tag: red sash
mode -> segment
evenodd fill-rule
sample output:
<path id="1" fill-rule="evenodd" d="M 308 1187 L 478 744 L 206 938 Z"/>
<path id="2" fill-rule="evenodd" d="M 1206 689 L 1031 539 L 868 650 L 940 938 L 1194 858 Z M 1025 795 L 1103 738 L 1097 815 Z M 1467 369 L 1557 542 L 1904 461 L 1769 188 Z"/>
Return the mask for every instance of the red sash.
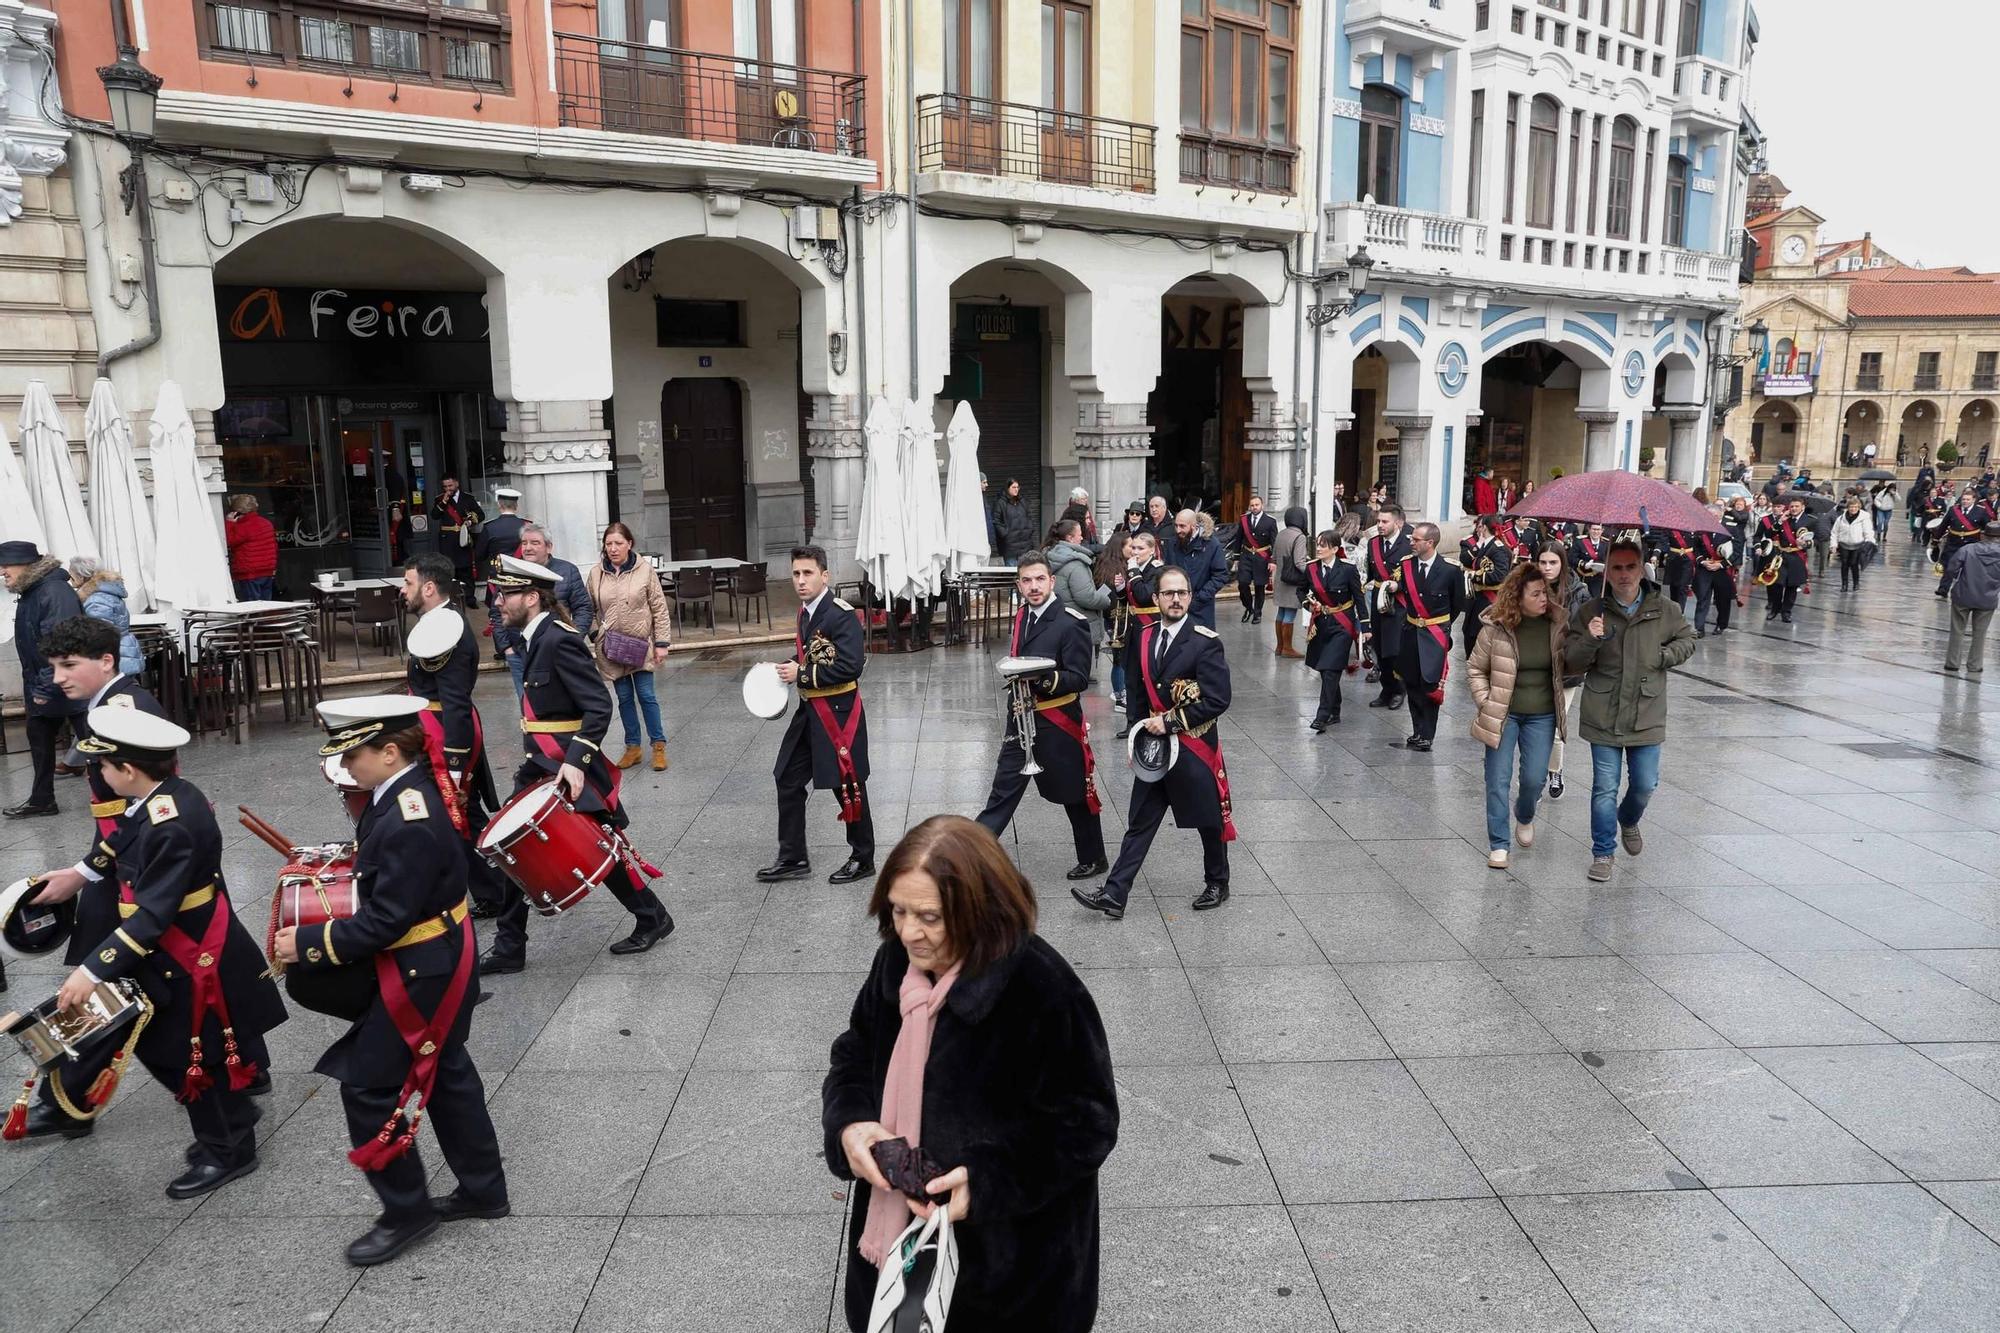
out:
<path id="1" fill-rule="evenodd" d="M 558 742 L 553 734 L 544 732 L 527 732 L 529 740 L 559 768 L 567 762 L 565 747 Z M 602 793 L 607 809 L 617 809 L 622 781 L 622 772 L 600 754 L 599 758 L 609 773 L 607 789 Z M 523 718 L 531 723 L 538 719 L 525 693 L 522 697 Z M 451 798 L 447 795 L 446 804 L 451 805 Z M 441 784 L 447 787 L 451 785 L 448 780 Z"/>
<path id="2" fill-rule="evenodd" d="M 1979 526 L 1964 513 L 1961 506 L 1954 504 L 1948 512 L 1947 521 L 1956 526 L 1949 535 L 1960 536 L 1974 536 L 1978 534 Z"/>
<path id="3" fill-rule="evenodd" d="M 1584 552 L 1586 561 L 1594 562 L 1599 559 L 1598 548 L 1588 537 L 1579 539 Z"/>
<path id="4" fill-rule="evenodd" d="M 1133 608 L 1142 627 L 1150 626 L 1157 622 L 1157 611 L 1150 613 L 1141 612 L 1136 609 L 1143 605 L 1137 593 L 1139 574 L 1128 575 L 1125 593 L 1129 606 Z"/>
<path id="5" fill-rule="evenodd" d="M 101 838 L 108 841 L 120 827 L 120 815 L 99 815 L 94 817 Z M 97 794 L 98 780 L 96 775 L 97 771 L 93 762 L 87 782 L 91 791 L 93 805 L 108 802 L 112 800 L 124 801 L 107 787 L 102 798 Z"/>
<path id="6" fill-rule="evenodd" d="M 230 1090 L 242 1091 L 258 1077 L 258 1066 L 241 1060 L 218 968 L 234 911 L 218 883 L 209 923 L 198 943 L 177 925 L 168 925 L 158 944 L 189 974 L 192 1002 L 191 1032 L 188 1063 L 177 1100 L 190 1104 L 213 1085 L 213 1078 L 203 1066 L 201 1035 L 208 1014 L 212 1008 L 221 1022 Z M 129 882 L 121 884 L 121 900 L 127 903 L 136 901 Z"/>
<path id="7" fill-rule="evenodd" d="M 1093 816 L 1101 811 L 1101 800 L 1094 783 L 1095 763 L 1094 754 L 1088 740 L 1088 726 L 1082 720 L 1072 717 L 1061 708 L 1037 709 L 1038 717 L 1050 722 L 1077 743 L 1082 750 L 1084 767 L 1085 804 Z"/>
<path id="8" fill-rule="evenodd" d="M 382 1001 L 411 1053 L 411 1063 L 390 1118 L 373 1138 L 350 1151 L 349 1161 L 366 1172 L 381 1172 L 410 1150 L 434 1084 L 440 1057 L 469 989 L 477 950 L 470 916 L 461 923 L 462 947 L 451 981 L 433 1016 L 427 1020 L 408 995 L 393 950 L 384 949 L 374 959 Z"/>
<path id="9" fill-rule="evenodd" d="M 1797 548 L 1800 544 L 1791 520 L 1787 517 L 1779 519 L 1779 526 L 1782 532 L 1782 545 Z M 1795 550 L 1789 553 L 1799 555 L 1801 561 L 1806 567 L 1806 579 L 1799 590 L 1802 596 L 1810 596 L 1810 562 L 1806 560 L 1801 550 Z"/>
<path id="10" fill-rule="evenodd" d="M 427 754 L 454 830 L 462 838 L 468 838 L 467 792 L 474 780 L 478 763 L 483 753 L 483 729 L 476 706 L 472 711 L 473 743 L 462 781 L 456 782 L 451 778 L 444 744 L 445 734 L 442 712 L 427 709 L 419 715 L 425 738 Z"/>
<path id="11" fill-rule="evenodd" d="M 1334 599 L 1324 586 L 1320 573 L 1320 562 L 1316 560 L 1308 565 L 1309 578 L 1314 590 L 1314 596 L 1325 609 L 1325 614 L 1331 615 L 1343 631 L 1353 640 L 1358 642 L 1359 636 L 1354 622 L 1347 613 L 1332 609 Z"/>
<path id="12" fill-rule="evenodd" d="M 1519 556 L 1524 545 L 1518 535 L 1510 524 L 1503 524 L 1495 530 L 1497 537 L 1513 556 Z"/>
<path id="13" fill-rule="evenodd" d="M 855 823 L 861 818 L 864 806 L 864 793 L 853 762 L 852 749 L 863 715 L 862 701 L 857 690 L 852 710 L 845 726 L 839 722 L 827 698 L 812 698 L 805 701 L 811 706 L 836 753 L 839 777 L 836 792 L 840 805 L 839 823 Z M 795 629 L 796 663 L 803 667 L 806 660 L 802 627 Z M 1017 642 L 1020 619 L 1017 612 L 1015 632 Z"/>
<path id="14" fill-rule="evenodd" d="M 1242 534 L 1244 546 L 1249 552 L 1261 556 L 1269 556 L 1270 546 L 1255 546 L 1250 521 L 1250 517 L 1247 513 L 1239 516 L 1239 527 Z"/>
<path id="15" fill-rule="evenodd" d="M 1379 535 L 1370 539 L 1368 545 L 1370 557 L 1376 567 L 1376 577 L 1378 582 L 1389 581 L 1391 575 L 1383 557 L 1387 548 Z"/>
<path id="16" fill-rule="evenodd" d="M 1722 573 L 1733 591 L 1735 584 L 1734 567 L 1717 553 L 1711 536 L 1703 532 L 1697 536 L 1704 553 L 1704 558 L 1718 562 L 1723 567 L 1718 572 Z"/>
<path id="17" fill-rule="evenodd" d="M 1212 745 L 1203 739 L 1182 731 L 1180 738 L 1181 747 L 1194 756 L 1209 769 L 1216 783 L 1222 821 L 1221 839 L 1226 843 L 1236 839 L 1228 779 L 1219 746 Z M 1142 676 L 1154 713 L 1165 714 L 1170 710 L 1158 691 L 1152 672 L 1152 642 L 1158 628 L 1150 626 L 1143 632 L 1140 645 L 1140 663 Z"/>
<path id="18" fill-rule="evenodd" d="M 1438 683 L 1427 693 L 1431 703 L 1441 705 L 1444 698 L 1444 684 L 1449 675 L 1450 641 L 1442 625 L 1430 624 L 1420 627 L 1428 631 L 1443 651 L 1443 660 Z M 1402 566 L 1403 588 L 1418 619 L 1427 620 L 1431 618 L 1417 588 L 1413 556 L 1405 557 Z"/>

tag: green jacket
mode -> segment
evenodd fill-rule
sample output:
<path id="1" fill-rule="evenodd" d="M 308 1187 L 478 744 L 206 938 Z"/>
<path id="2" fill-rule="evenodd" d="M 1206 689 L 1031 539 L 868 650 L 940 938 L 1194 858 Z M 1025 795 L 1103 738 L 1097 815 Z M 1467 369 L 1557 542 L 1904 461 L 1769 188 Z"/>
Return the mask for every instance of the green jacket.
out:
<path id="1" fill-rule="evenodd" d="M 1659 744 L 1664 741 L 1667 717 L 1667 671 L 1687 660 L 1694 648 L 1695 636 L 1678 606 L 1664 597 L 1655 583 L 1643 583 L 1638 608 L 1629 619 L 1613 599 L 1592 599 L 1584 603 L 1568 623 L 1563 652 L 1567 670 L 1584 672 L 1580 709 L 1581 737 L 1588 742 L 1623 747 Z M 1601 613 L 1611 637 L 1600 642 L 1588 633 L 1588 622 Z"/>

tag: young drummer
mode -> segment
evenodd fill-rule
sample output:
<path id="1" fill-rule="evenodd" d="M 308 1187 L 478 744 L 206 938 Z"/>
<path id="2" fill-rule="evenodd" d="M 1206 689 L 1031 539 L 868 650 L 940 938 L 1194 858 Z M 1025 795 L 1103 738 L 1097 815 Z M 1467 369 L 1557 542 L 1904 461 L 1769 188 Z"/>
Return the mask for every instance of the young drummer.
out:
<path id="1" fill-rule="evenodd" d="M 263 1034 L 286 1020 L 285 1008 L 256 943 L 231 908 L 221 870 L 222 837 L 207 797 L 177 773 L 176 751 L 192 738 L 182 727 L 132 707 L 97 707 L 86 714 L 90 735 L 77 747 L 97 763 L 106 786 L 129 803 L 112 838 L 120 884 L 117 924 L 64 982 L 56 998 L 65 1008 L 82 1004 L 98 983 L 129 977 L 149 995 L 155 1010 L 135 1046 L 143 1065 L 183 1103 L 195 1136 L 187 1170 L 165 1188 L 171 1199 L 195 1198 L 257 1168 L 254 1126 L 258 1114 L 247 1091 L 268 1063 Z"/>
<path id="2" fill-rule="evenodd" d="M 486 1108 L 483 1084 L 465 1045 L 478 988 L 474 929 L 470 921 L 464 850 L 429 765 L 422 720 L 425 698 L 389 694 L 322 704 L 319 713 L 331 734 L 320 755 L 338 755 L 350 776 L 372 796 L 358 823 L 353 879 L 359 904 L 352 917 L 277 932 L 275 961 L 331 980 L 358 999 L 342 1015 L 354 1023 L 319 1060 L 316 1071 L 339 1081 L 353 1150 L 349 1155 L 382 1200 L 383 1214 L 369 1231 L 346 1247 L 349 1262 L 364 1267 L 392 1259 L 448 1220 L 505 1217 L 510 1207 L 495 1130 Z M 458 1183 L 450 1195 L 432 1199 L 414 1138 L 426 1113 Z"/>

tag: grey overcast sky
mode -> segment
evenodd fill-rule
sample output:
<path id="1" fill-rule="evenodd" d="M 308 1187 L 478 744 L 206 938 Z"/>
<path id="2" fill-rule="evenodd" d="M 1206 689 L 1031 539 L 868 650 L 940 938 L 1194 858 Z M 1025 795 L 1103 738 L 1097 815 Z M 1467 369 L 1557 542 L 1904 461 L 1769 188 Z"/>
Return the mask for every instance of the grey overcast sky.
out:
<path id="1" fill-rule="evenodd" d="M 1877 241 L 1906 263 L 2000 271 L 2000 156 L 1992 137 L 2000 80 L 1993 58 L 2000 49 L 2000 2 L 1976 0 L 1754 0 L 1763 31 L 1752 68 L 1749 101 L 1770 141 L 1769 166 L 1791 188 L 1791 201 L 1826 216 L 1825 239 L 1847 239 L 1872 230 Z"/>

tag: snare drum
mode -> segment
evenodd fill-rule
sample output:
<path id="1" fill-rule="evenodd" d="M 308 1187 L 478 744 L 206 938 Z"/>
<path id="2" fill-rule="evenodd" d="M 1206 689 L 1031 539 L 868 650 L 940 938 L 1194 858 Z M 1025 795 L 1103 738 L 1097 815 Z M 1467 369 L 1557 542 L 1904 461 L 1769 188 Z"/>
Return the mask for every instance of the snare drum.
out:
<path id="1" fill-rule="evenodd" d="M 53 996 L 25 1015 L 10 1015 L 4 1028 L 39 1069 L 46 1071 L 66 1061 L 86 1059 L 99 1052 L 116 1048 L 127 1030 L 149 1009 L 149 1002 L 136 983 L 123 978 L 95 985 L 84 1003 L 74 1009 L 59 1009 Z"/>
<path id="2" fill-rule="evenodd" d="M 532 907 L 542 915 L 556 915 L 578 904 L 593 887 L 603 884 L 624 856 L 623 840 L 616 831 L 577 811 L 561 794 L 554 778 L 521 790 L 495 813 L 477 842 L 478 853 L 520 887 Z"/>
<path id="3" fill-rule="evenodd" d="M 294 859 L 281 868 L 273 898 L 266 954 L 275 960 L 275 938 L 280 929 L 315 926 L 353 917 L 358 911 L 359 899 L 353 876 L 356 845 L 349 843 L 294 849 Z M 273 963 L 273 970 L 281 973 L 287 994 L 300 1006 L 322 1013 L 353 1020 L 365 1012 L 375 990 L 375 974 L 371 967 L 290 970 Z"/>
<path id="4" fill-rule="evenodd" d="M 327 756 L 323 761 L 323 776 L 339 793 L 350 820 L 358 824 L 370 801 L 371 793 L 357 784 L 342 763 L 342 755 Z"/>

